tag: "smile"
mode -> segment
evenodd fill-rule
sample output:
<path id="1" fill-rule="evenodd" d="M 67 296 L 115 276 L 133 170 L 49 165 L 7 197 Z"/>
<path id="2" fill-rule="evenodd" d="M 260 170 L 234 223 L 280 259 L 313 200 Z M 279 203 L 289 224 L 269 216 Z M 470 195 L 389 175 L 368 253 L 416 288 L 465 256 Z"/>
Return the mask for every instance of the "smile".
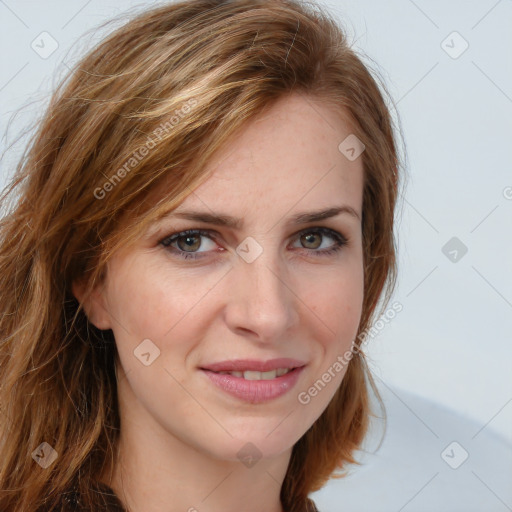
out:
<path id="1" fill-rule="evenodd" d="M 253 403 L 261 403 L 276 399 L 291 391 L 296 385 L 302 371 L 304 370 L 305 366 L 291 368 L 280 368 L 263 372 L 251 370 L 245 371 L 238 370 L 217 372 L 205 369 L 200 370 L 214 386 L 214 389 L 219 389 L 224 393 L 244 402 Z"/>
<path id="2" fill-rule="evenodd" d="M 280 368 L 264 372 L 248 370 L 244 371 L 228 371 L 214 372 L 220 374 L 226 374 L 231 375 L 235 377 L 253 381 L 258 380 L 269 380 L 277 378 L 275 377 L 280 377 L 290 372 L 294 368 Z"/>

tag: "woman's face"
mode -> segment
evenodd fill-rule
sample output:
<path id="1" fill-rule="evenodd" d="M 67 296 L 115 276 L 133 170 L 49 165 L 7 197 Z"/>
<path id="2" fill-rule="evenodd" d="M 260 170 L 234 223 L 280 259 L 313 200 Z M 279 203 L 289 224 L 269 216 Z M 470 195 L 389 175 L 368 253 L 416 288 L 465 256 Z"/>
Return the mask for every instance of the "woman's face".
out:
<path id="1" fill-rule="evenodd" d="M 273 457 L 291 448 L 323 412 L 340 384 L 347 368 L 345 352 L 351 349 L 360 320 L 363 296 L 362 211 L 363 173 L 361 158 L 347 158 L 338 147 L 353 131 L 334 110 L 297 94 L 280 100 L 271 110 L 248 125 L 210 164 L 211 175 L 170 216 L 155 223 L 137 245 L 115 255 L 109 263 L 105 284 L 97 290 L 91 311 L 97 328 L 113 330 L 121 362 L 118 369 L 121 423 L 131 421 L 140 427 L 218 459 L 235 460 L 243 455 Z M 331 209 L 339 211 L 319 220 L 296 218 Z M 237 226 L 220 222 L 229 218 L 240 220 Z M 192 211 L 206 218 L 191 221 Z M 297 368 L 282 376 L 283 369 Z M 236 373 L 219 374 L 230 369 Z"/>

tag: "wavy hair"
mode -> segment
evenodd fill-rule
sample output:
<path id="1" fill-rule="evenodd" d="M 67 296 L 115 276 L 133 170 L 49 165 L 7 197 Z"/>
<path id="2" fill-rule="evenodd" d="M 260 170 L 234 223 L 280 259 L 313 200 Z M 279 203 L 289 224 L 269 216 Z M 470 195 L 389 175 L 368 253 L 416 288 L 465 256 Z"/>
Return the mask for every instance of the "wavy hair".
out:
<path id="1" fill-rule="evenodd" d="M 357 137 L 365 144 L 363 206 L 364 302 L 358 333 L 366 331 L 389 300 L 396 281 L 394 222 L 400 166 L 393 121 L 381 87 L 349 43 L 337 19 L 316 4 L 298 0 L 185 0 L 146 10 L 114 30 L 82 58 L 59 84 L 0 199 L 16 198 L 0 222 L 0 508 L 2 512 L 60 510 L 62 496 L 75 486 L 87 511 L 102 510 L 102 500 L 92 490 L 100 475 L 113 471 L 120 429 L 115 368 L 117 352 L 112 330 L 97 330 L 71 291 L 73 282 L 85 283 L 85 297 L 104 279 L 107 262 L 118 249 L 136 241 L 148 224 L 173 209 L 209 176 L 204 169 L 214 153 L 226 145 L 243 125 L 291 92 L 349 114 Z M 355 352 L 340 387 L 320 417 L 294 446 L 281 491 L 281 502 L 286 512 L 300 511 L 310 493 L 324 486 L 336 470 L 345 470 L 366 435 L 371 414 L 370 387 L 378 395 L 358 335 Z M 43 471 L 31 454 L 45 441 L 59 454 L 55 464 Z M 163 198 L 158 193 L 163 185 L 172 193 Z"/>

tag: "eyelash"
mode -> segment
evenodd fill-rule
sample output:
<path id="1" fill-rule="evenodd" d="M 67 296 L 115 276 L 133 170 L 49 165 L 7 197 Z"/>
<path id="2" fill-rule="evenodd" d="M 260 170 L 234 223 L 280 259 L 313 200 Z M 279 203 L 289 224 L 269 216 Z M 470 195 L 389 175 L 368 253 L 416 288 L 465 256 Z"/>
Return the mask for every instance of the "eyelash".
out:
<path id="1" fill-rule="evenodd" d="M 214 241 L 216 240 L 212 235 L 213 231 L 198 229 L 189 229 L 169 235 L 162 239 L 159 243 L 171 252 L 183 259 L 192 259 L 196 260 L 205 257 L 211 251 L 206 251 L 199 253 L 183 251 L 170 246 L 180 238 L 192 235 L 199 235 L 207 237 Z M 311 251 L 321 257 L 328 256 L 337 253 L 348 243 L 348 239 L 338 232 L 328 228 L 318 227 L 304 230 L 296 234 L 297 239 L 304 234 L 317 233 L 328 236 L 336 242 L 331 248 L 322 250 L 309 249 L 305 248 L 303 249 Z"/>

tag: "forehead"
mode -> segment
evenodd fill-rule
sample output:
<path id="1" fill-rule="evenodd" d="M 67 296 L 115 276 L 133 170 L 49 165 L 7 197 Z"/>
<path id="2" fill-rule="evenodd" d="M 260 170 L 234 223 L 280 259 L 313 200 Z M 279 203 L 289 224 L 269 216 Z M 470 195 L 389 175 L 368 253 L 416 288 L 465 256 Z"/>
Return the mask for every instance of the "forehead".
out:
<path id="1" fill-rule="evenodd" d="M 280 100 L 271 108 L 249 122 L 222 150 L 217 153 L 207 167 L 209 178 L 193 191 L 175 211 L 192 208 L 196 209 L 231 210 L 235 213 L 264 212 L 282 212 L 300 204 L 301 209 L 308 205 L 316 207 L 344 202 L 360 212 L 362 203 L 363 172 L 362 159 L 349 160 L 340 150 L 338 145 L 354 132 L 349 116 L 340 109 L 335 109 L 303 95 L 295 94 Z"/>

